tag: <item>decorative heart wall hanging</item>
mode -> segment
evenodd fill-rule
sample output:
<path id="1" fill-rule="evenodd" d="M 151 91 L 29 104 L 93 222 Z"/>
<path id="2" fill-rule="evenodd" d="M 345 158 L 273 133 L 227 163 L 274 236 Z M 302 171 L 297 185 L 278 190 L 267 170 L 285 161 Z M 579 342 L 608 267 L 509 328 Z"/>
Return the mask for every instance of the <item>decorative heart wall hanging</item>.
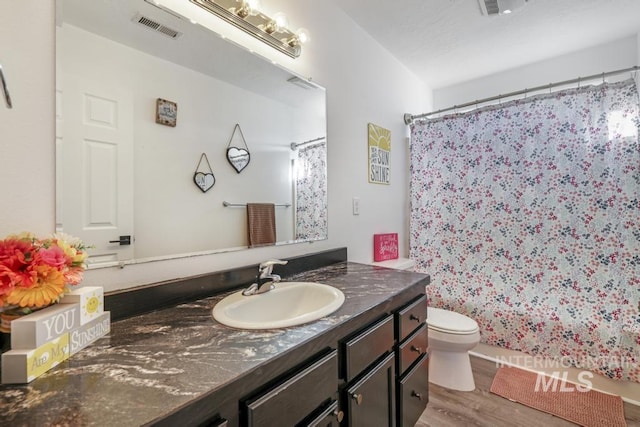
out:
<path id="1" fill-rule="evenodd" d="M 227 148 L 227 159 L 234 169 L 239 173 L 245 168 L 246 168 L 250 161 L 250 153 L 245 139 L 239 124 L 236 124 L 229 142 Z M 231 145 L 235 136 L 236 130 L 238 130 L 242 142 L 245 148 L 237 147 Z"/>
<path id="2" fill-rule="evenodd" d="M 214 186 L 216 180 L 210 165 L 207 157 L 205 153 L 202 153 L 195 172 L 193 179 L 195 183 L 202 192 L 206 192 Z M 199 172 L 199 171 L 203 157 L 206 162 L 210 172 Z"/>

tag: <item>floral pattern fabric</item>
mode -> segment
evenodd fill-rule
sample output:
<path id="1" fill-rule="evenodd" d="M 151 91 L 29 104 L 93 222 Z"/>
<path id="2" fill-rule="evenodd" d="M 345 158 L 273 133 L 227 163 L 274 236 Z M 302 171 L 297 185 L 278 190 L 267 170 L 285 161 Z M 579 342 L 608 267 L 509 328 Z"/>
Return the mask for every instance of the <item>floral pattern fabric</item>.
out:
<path id="1" fill-rule="evenodd" d="M 413 123 L 411 130 L 411 163 L 410 256 L 417 261 L 418 270 L 431 274 L 432 283 L 428 289 L 429 305 L 462 313 L 479 322 L 482 342 L 556 360 L 618 379 L 640 382 L 640 165 L 638 93 L 634 81 L 622 82 L 574 89 L 528 98 L 467 113 Z"/>
<path id="2" fill-rule="evenodd" d="M 326 143 L 320 143 L 299 150 L 296 165 L 295 187 L 296 191 L 296 240 L 319 240 L 327 238 L 327 185 L 326 162 Z"/>

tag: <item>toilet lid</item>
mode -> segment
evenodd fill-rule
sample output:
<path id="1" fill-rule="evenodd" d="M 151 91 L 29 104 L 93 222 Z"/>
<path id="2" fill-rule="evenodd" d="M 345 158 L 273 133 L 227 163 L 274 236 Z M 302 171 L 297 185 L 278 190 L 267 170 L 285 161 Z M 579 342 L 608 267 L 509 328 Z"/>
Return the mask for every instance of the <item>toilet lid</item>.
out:
<path id="1" fill-rule="evenodd" d="M 427 314 L 427 323 L 429 328 L 445 332 L 460 333 L 472 333 L 478 330 L 478 325 L 476 321 L 464 315 L 454 312 L 432 307 L 428 307 Z"/>

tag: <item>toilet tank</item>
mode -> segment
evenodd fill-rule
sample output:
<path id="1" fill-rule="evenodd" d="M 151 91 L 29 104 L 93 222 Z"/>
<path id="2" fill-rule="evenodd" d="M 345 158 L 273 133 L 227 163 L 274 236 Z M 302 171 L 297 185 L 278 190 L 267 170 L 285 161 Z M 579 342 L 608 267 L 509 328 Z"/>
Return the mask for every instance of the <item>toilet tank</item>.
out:
<path id="1" fill-rule="evenodd" d="M 370 264 L 374 265 L 393 269 L 413 271 L 415 267 L 416 263 L 414 260 L 406 258 L 398 258 L 395 259 L 377 262 L 373 262 Z"/>

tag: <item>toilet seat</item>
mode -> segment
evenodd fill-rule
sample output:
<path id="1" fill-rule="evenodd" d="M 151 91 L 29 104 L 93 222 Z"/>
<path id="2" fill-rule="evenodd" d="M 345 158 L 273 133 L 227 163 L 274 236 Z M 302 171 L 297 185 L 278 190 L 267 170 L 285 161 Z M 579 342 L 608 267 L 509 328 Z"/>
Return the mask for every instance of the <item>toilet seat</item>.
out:
<path id="1" fill-rule="evenodd" d="M 427 320 L 428 328 L 432 330 L 450 334 L 464 335 L 473 334 L 479 331 L 479 328 L 477 322 L 467 316 L 454 312 L 432 307 L 428 307 L 427 316 Z"/>

